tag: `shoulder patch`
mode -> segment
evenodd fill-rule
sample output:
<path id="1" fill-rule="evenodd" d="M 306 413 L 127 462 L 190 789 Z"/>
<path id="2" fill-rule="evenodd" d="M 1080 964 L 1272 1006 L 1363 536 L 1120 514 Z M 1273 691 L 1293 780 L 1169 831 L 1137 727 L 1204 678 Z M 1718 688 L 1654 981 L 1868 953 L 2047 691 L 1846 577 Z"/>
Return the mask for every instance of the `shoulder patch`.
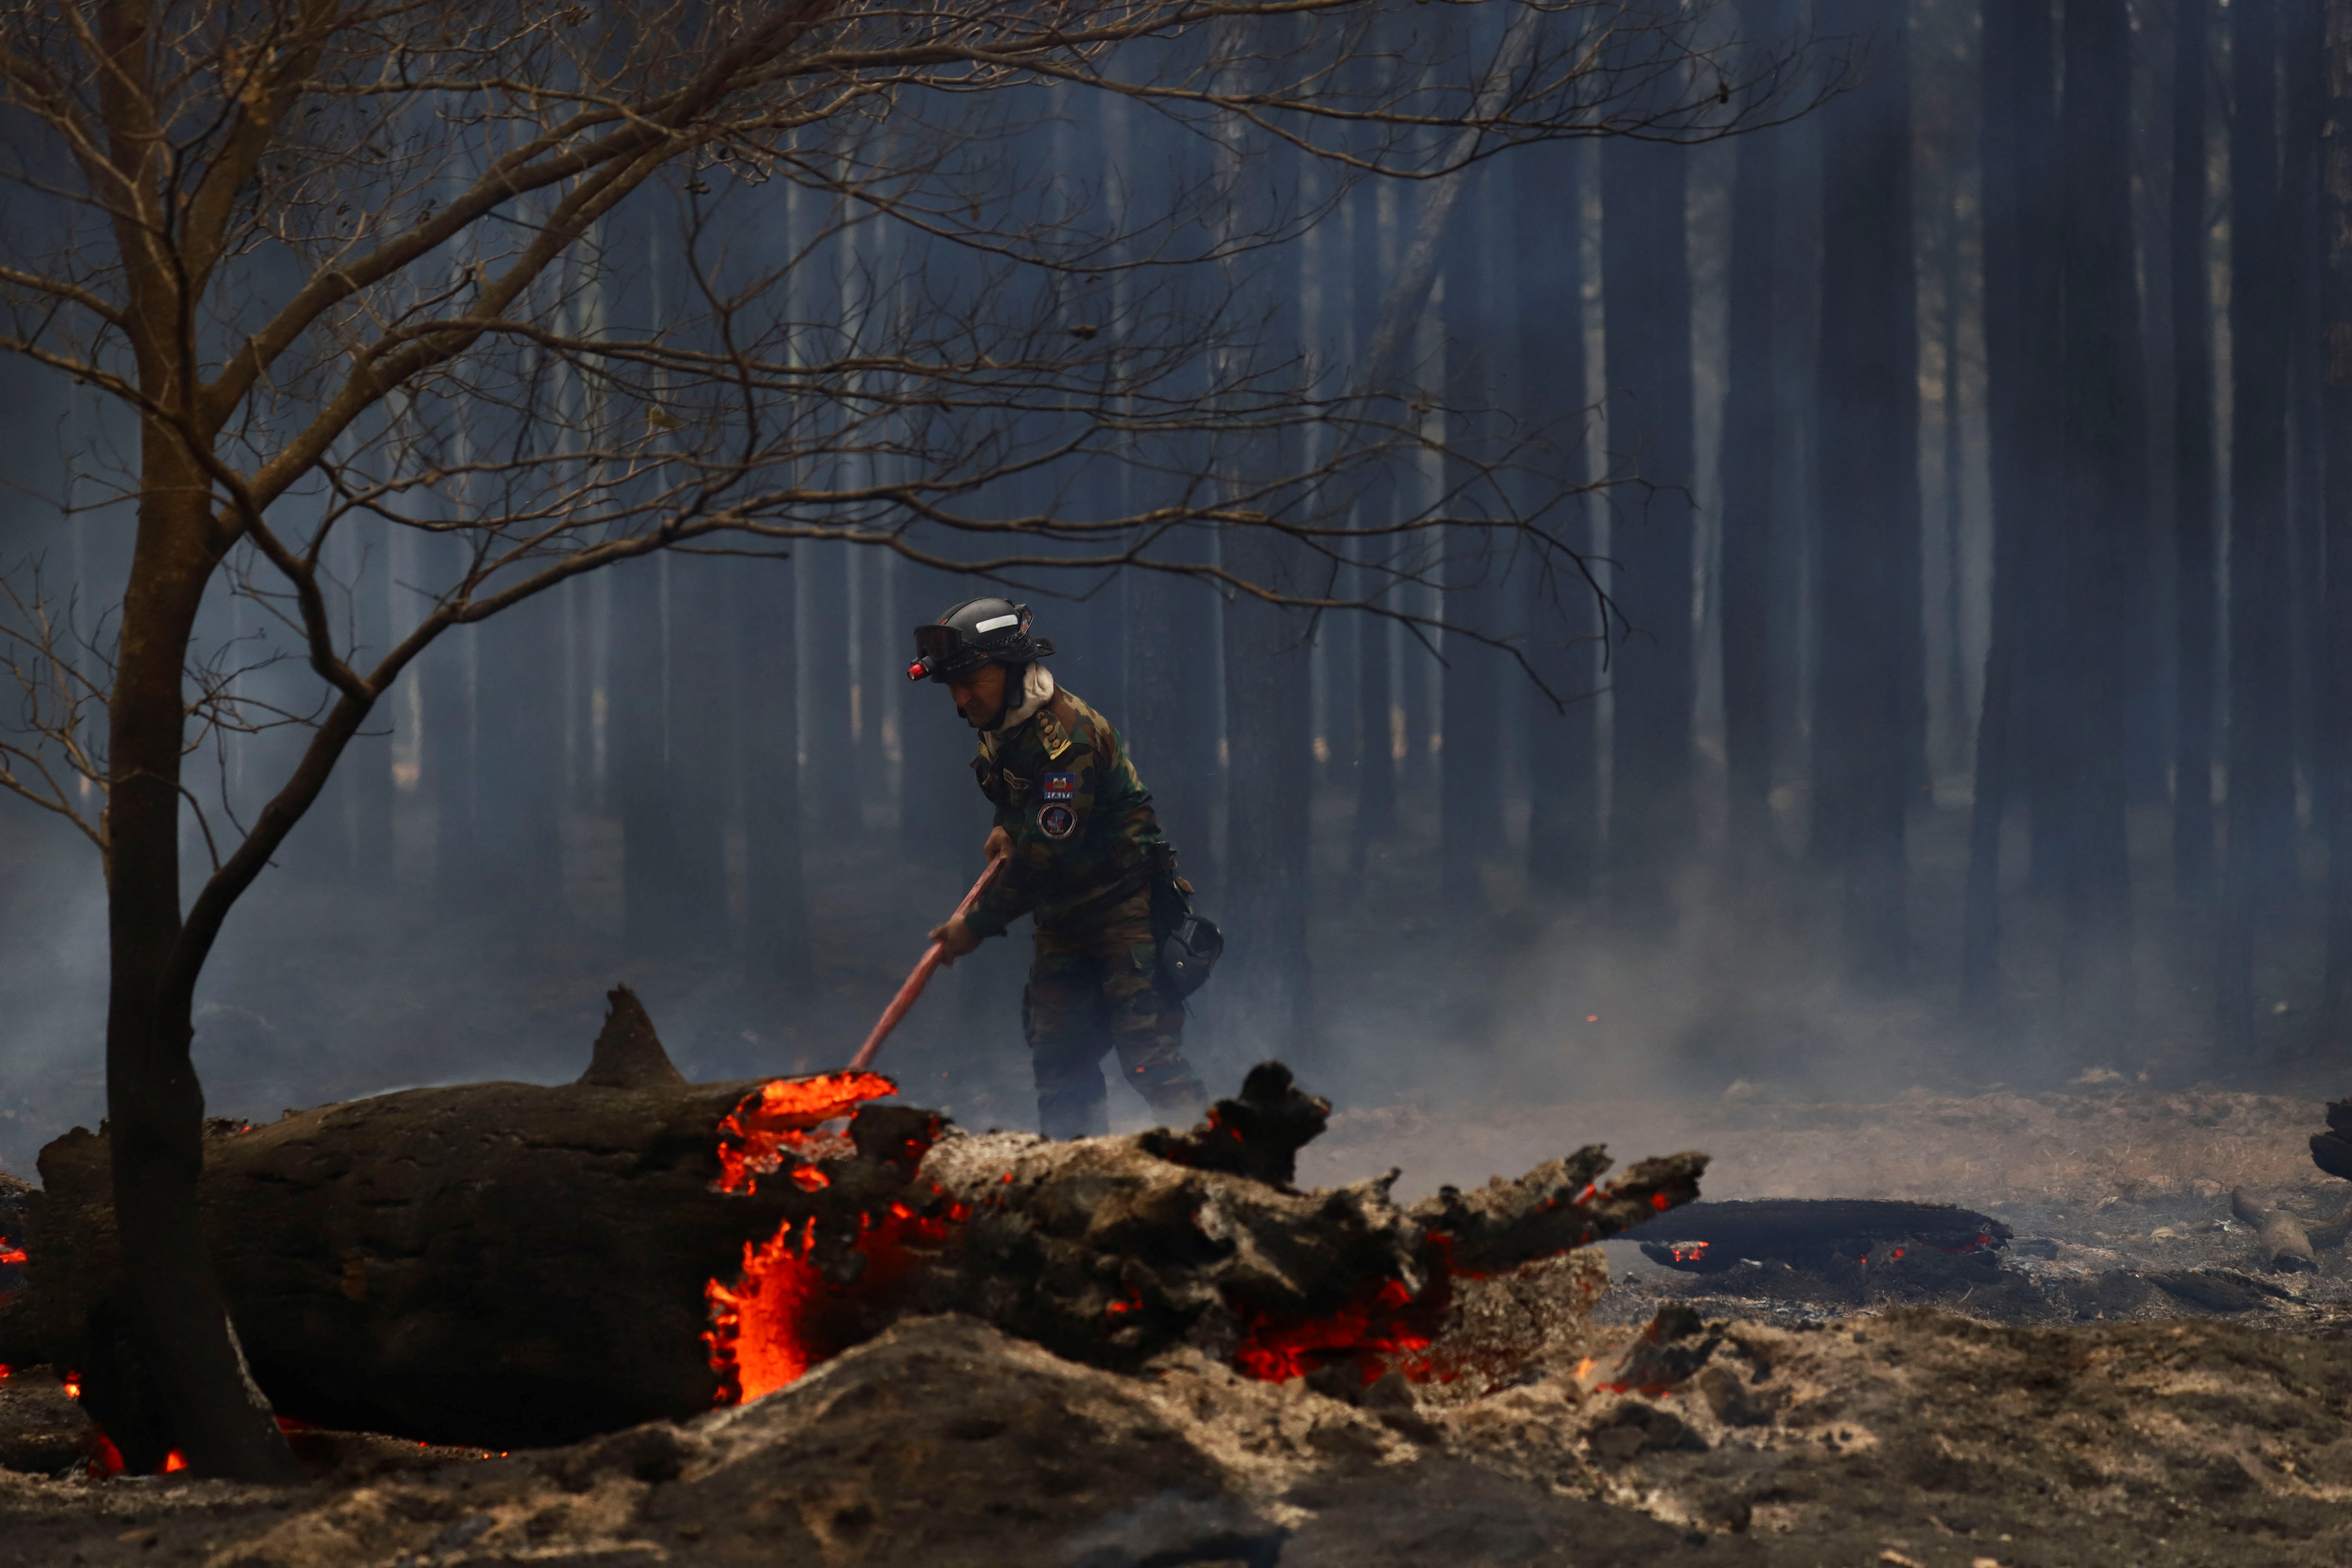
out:
<path id="1" fill-rule="evenodd" d="M 1073 773 L 1045 773 L 1041 780 L 1042 797 L 1047 801 L 1074 799 L 1077 792 L 1077 775 Z"/>
<path id="2" fill-rule="evenodd" d="M 1070 734 L 1049 709 L 1039 713 L 1036 721 L 1039 739 L 1044 746 L 1049 759 L 1056 759 L 1072 745 Z"/>
<path id="3" fill-rule="evenodd" d="M 1076 826 L 1076 816 L 1072 807 L 1066 804 L 1056 803 L 1044 805 L 1038 818 L 1040 831 L 1047 837 L 1057 840 L 1068 837 Z"/>

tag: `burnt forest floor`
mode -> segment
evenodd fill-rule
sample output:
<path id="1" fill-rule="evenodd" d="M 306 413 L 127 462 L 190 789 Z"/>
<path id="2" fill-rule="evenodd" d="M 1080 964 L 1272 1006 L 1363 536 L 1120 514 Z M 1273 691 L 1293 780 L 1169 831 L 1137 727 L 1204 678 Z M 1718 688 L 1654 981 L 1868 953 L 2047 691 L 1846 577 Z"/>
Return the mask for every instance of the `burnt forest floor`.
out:
<path id="1" fill-rule="evenodd" d="M 39 1368 L 0 1383 L 0 1436 L 32 1468 L 0 1472 L 0 1565 L 183 1561 L 233 1564 L 1077 1563 L 1754 1563 L 1886 1565 L 2326 1564 L 2352 1561 L 2352 1281 L 2341 1246 L 2309 1274 L 2263 1270 L 2230 1194 L 2327 1219 L 2352 1197 L 2309 1163 L 2323 1100 L 2352 1093 L 2352 1058 L 2316 1026 L 2317 952 L 2302 938 L 2265 946 L 2257 1045 L 2225 1058 L 2208 1039 L 2210 931 L 2165 895 L 2158 823 L 2137 818 L 2135 998 L 2125 1013 L 2085 1017 L 2057 986 L 2054 913 L 2021 885 L 2010 903 L 2004 1009 L 1964 1026 L 1953 1008 L 1961 805 L 1950 799 L 1915 816 L 1914 988 L 1873 996 L 1836 980 L 1834 880 L 1789 858 L 1743 890 L 1698 871 L 1675 880 L 1673 926 L 1632 931 L 1601 902 L 1540 903 L 1498 862 L 1476 910 L 1448 910 L 1437 896 L 1434 813 L 1409 798 L 1404 829 L 1349 883 L 1344 804 L 1318 808 L 1314 1040 L 1264 1040 L 1213 985 L 1196 1015 L 1195 1054 L 1220 1091 L 1260 1056 L 1283 1054 L 1338 1112 L 1300 1162 L 1303 1186 L 1401 1170 L 1400 1196 L 1483 1181 L 1596 1141 L 1624 1159 L 1696 1147 L 1711 1154 L 1706 1197 L 1899 1197 L 1965 1205 L 2006 1222 L 2017 1238 L 1997 1260 L 1683 1276 L 1612 1242 L 1606 1293 L 1512 1385 L 1343 1400 L 1185 1363 L 1134 1379 L 1071 1365 L 968 1323 L 911 1323 L 747 1411 L 543 1455 L 460 1456 L 383 1439 L 316 1436 L 313 1485 L 278 1494 L 205 1481 L 78 1479 L 79 1412 Z M 366 897 L 289 878 L 240 911 L 205 993 L 198 1050 L 214 1110 L 250 1116 L 430 1080 L 574 1077 L 614 980 L 638 988 L 679 1066 L 697 1079 L 827 1068 L 846 1056 L 959 887 L 960 869 L 909 865 L 877 833 L 811 849 L 820 913 L 814 982 L 778 982 L 737 954 L 633 958 L 619 944 L 609 827 L 570 824 L 572 910 L 543 924 L 432 910 L 408 855 L 406 885 Z M 12 959 L 0 973 L 0 1166 L 29 1175 L 33 1150 L 100 1106 L 93 906 L 80 894 L 0 909 Z M 1023 954 L 1008 942 L 942 980 L 890 1049 L 907 1094 L 978 1128 L 1030 1124 L 1016 1016 Z M 1606 1368 L 1667 1300 L 1696 1305 L 1722 1336 L 1697 1376 L 1656 1396 L 1607 1392 Z M 1117 1100 L 1115 1126 L 1141 1125 L 1141 1106 Z"/>

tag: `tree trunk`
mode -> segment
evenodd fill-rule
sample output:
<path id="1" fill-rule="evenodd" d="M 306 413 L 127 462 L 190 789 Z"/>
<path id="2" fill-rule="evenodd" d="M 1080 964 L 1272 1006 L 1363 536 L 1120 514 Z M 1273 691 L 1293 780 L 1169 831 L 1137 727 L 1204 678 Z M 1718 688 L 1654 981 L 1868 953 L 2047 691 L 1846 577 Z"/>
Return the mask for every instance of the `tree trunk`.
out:
<path id="1" fill-rule="evenodd" d="M 462 907 L 493 910 L 540 927 L 562 923 L 569 915 L 564 895 L 562 849 L 563 765 L 560 601 L 552 594 L 495 616 L 469 634 L 481 665 L 477 683 L 478 728 L 471 752 L 474 840 L 457 895 Z"/>
<path id="2" fill-rule="evenodd" d="M 1254 1059 L 1278 1055 L 1310 1061 L 1315 1054 L 1313 988 L 1306 941 L 1312 761 L 1307 728 L 1309 655 L 1302 616 L 1244 596 L 1228 605 L 1224 619 L 1225 696 L 1230 759 L 1227 801 L 1228 940 L 1234 952 L 1223 984 L 1228 1026 Z M 1298 589 L 1303 564 L 1291 542 L 1259 530 L 1226 541 L 1226 566 L 1253 583 Z"/>
<path id="3" fill-rule="evenodd" d="M 933 621 L 968 593 L 968 585 L 946 573 L 908 563 L 898 576 L 899 623 L 895 633 L 893 673 L 907 687 L 902 695 L 901 847 L 909 859 L 967 883 L 981 867 L 980 851 L 989 828 L 990 806 L 974 784 L 969 763 L 976 738 L 953 708 L 943 685 L 905 682 L 903 669 L 914 658 L 912 629 Z M 1125 715 L 1113 716 L 1126 735 Z"/>
<path id="4" fill-rule="evenodd" d="M 1163 573 L 1139 573 L 1129 581 L 1131 718 L 1121 734 L 1153 799 L 1158 816 L 1191 880 L 1206 890 L 1218 882 L 1220 867 L 1212 837 L 1215 804 L 1224 776 L 1218 759 L 1217 696 L 1220 603 L 1213 594 L 1196 584 Z"/>
<path id="5" fill-rule="evenodd" d="M 424 728 L 419 750 L 422 781 L 434 804 L 433 899 L 436 908 L 446 913 L 463 913 L 471 907 L 478 838 L 475 817 L 477 770 L 474 665 L 478 650 L 479 629 L 467 626 L 444 638 L 422 664 Z M 427 571 L 451 577 L 462 567 L 462 541 L 430 538 L 420 544 Z"/>
<path id="6" fill-rule="evenodd" d="M 1861 0 L 1824 0 L 1816 18 L 1824 32 L 1874 37 L 1870 76 L 1824 110 L 1824 295 L 1819 446 L 1822 486 L 1821 626 L 1823 647 L 1816 709 L 1815 826 L 1829 826 L 1844 882 L 1843 952 L 1848 975 L 1869 984 L 1899 984 L 1908 970 L 1905 825 L 1917 763 L 1908 681 L 1918 673 L 1917 342 L 1910 188 L 1910 110 L 1905 25 Z"/>
<path id="7" fill-rule="evenodd" d="M 391 759 L 395 705 L 388 702 L 381 709 L 376 735 L 362 738 L 358 753 L 344 769 L 352 823 L 352 878 L 358 887 L 371 890 L 389 889 L 393 880 L 395 797 Z M 364 542 L 356 552 L 360 563 L 353 579 L 353 622 L 360 645 L 375 658 L 392 647 L 392 595 L 394 590 L 389 546 L 393 525 L 373 520 L 362 523 L 355 521 L 343 526 L 359 530 Z"/>
<path id="8" fill-rule="evenodd" d="M 2172 849 L 2175 895 L 2192 907 L 2210 902 L 2215 885 L 2215 816 L 2212 798 L 2215 652 L 2219 605 L 2214 510 L 2216 478 L 2212 293 L 2208 249 L 2210 231 L 2207 113 L 2210 64 L 2210 0 L 2181 0 L 2177 9 L 2171 135 L 2172 184 L 2168 217 L 2174 372 L 2172 436 L 2176 557 L 2177 661 Z"/>
<path id="9" fill-rule="evenodd" d="M 2043 707 L 2032 689 L 2039 677 L 2036 617 L 2045 614 L 2046 488 L 2054 482 L 2050 447 L 2054 420 L 2047 337 L 2056 327 L 2049 307 L 2053 271 L 2040 252 L 2052 214 L 2050 151 L 2055 139 L 2051 19 L 2048 0 L 1987 0 L 1984 16 L 1983 161 L 1985 195 L 1985 307 L 1994 536 L 1991 629 L 1978 727 L 1974 795 L 1964 897 L 1961 992 L 1965 1005 L 1982 1008 L 1998 995 L 2000 958 L 2000 840 L 2009 805 L 2032 793 L 2035 745 L 2047 730 L 2033 721 Z M 2049 815 L 2037 804 L 2037 825 Z"/>
<path id="10" fill-rule="evenodd" d="M 2322 322 L 2319 163 L 2326 98 L 2323 80 L 2324 0 L 2280 0 L 2283 223 L 2286 238 L 2287 317 L 2288 542 L 2294 689 L 2293 762 L 2315 806 L 2330 795 L 2331 750 L 2325 734 L 2328 681 L 2325 625 L 2323 375 L 2317 323 Z M 2328 831 L 2328 813 L 2317 807 L 2311 824 L 2323 843 Z"/>
<path id="11" fill-rule="evenodd" d="M 624 937 L 629 951 L 645 954 L 668 954 L 681 950 L 685 918 L 677 868 L 678 847 L 667 786 L 665 690 L 667 683 L 662 562 L 649 561 L 625 564 L 612 579 L 613 648 L 610 679 L 610 771 L 614 808 L 620 820 L 623 854 Z"/>
<path id="12" fill-rule="evenodd" d="M 799 552 L 804 595 L 801 653 L 805 672 L 803 721 L 809 757 L 825 760 L 812 768 L 811 803 L 817 819 L 854 834 L 861 827 L 851 714 L 851 696 L 848 545 L 832 540 L 803 543 Z"/>
<path id="13" fill-rule="evenodd" d="M 123 602 L 109 727 L 109 920 L 110 959 L 106 1053 L 112 1201 L 121 1216 L 129 1314 L 147 1362 L 156 1368 L 173 1427 L 198 1473 L 273 1482 L 297 1479 L 292 1457 L 247 1370 L 221 1290 L 221 1279 L 198 1223 L 196 1184 L 203 1160 L 204 1097 L 192 1063 L 189 994 L 163 984 L 182 937 L 178 784 L 184 733 L 184 672 L 194 616 L 219 557 L 205 506 L 210 487 L 194 464 L 162 455 L 174 438 L 151 423 L 134 556 Z"/>
<path id="14" fill-rule="evenodd" d="M 1483 901 L 1482 864 L 1502 846 L 1504 747 L 1501 733 L 1505 683 L 1518 678 L 1495 648 L 1449 631 L 1444 643 L 1441 773 L 1441 898 L 1455 910 L 1467 911 Z M 1452 286 L 1444 290 L 1448 405 L 1472 415 L 1449 432 L 1448 489 L 1458 510 L 1476 510 L 1498 505 L 1493 489 L 1475 479 L 1472 464 L 1495 455 L 1481 449 L 1476 411 L 1503 406 L 1496 359 L 1504 348 L 1500 301 L 1508 279 L 1504 253 L 1515 237 L 1502 220 L 1498 171 L 1492 163 L 1466 176 L 1477 183 L 1447 246 Z M 1444 621 L 1490 637 L 1506 633 L 1504 577 L 1511 554 L 1490 530 L 1469 525 L 1448 528 Z"/>
<path id="15" fill-rule="evenodd" d="M 2228 741 L 2228 829 L 2216 983 L 2217 1032 L 2225 1045 L 2251 1047 L 2255 1012 L 2253 963 L 2259 931 L 2294 880 L 2295 849 L 2285 471 L 2287 234 L 2279 175 L 2276 0 L 2237 0 L 2231 5 L 2233 109 L 2231 142 L 2233 396 L 2229 615 L 2231 699 Z"/>
<path id="16" fill-rule="evenodd" d="M 733 593 L 730 578 L 757 567 L 722 559 L 679 553 L 666 556 L 669 600 L 668 761 L 663 795 L 673 823 L 679 943 L 697 954 L 726 953 L 734 946 L 724 845 L 727 826 L 734 816 L 735 750 L 740 733 L 734 641 L 727 615 Z"/>
<path id="17" fill-rule="evenodd" d="M 2328 710 L 2322 734 L 2331 754 L 2322 809 L 2327 823 L 2329 890 L 2326 948 L 2326 1022 L 2338 1036 L 2352 1019 L 2352 247 L 2344 237 L 2352 236 L 2352 0 L 2326 0 L 2324 42 L 2327 103 L 2321 177 L 2322 232 L 2333 237 L 2324 257 L 2323 440 L 2338 460 L 2329 467 L 2325 492 L 2326 615 Z"/>
<path id="18" fill-rule="evenodd" d="M 739 786 L 746 837 L 748 971 L 805 983 L 812 975 L 808 900 L 803 866 L 803 825 L 793 603 L 795 561 L 732 573 L 737 667 L 740 679 Z"/>
<path id="19" fill-rule="evenodd" d="M 1528 869 L 1531 885 L 1550 894 L 1580 897 L 1591 892 L 1600 850 L 1597 699 L 1599 619 L 1591 585 L 1573 568 L 1562 563 L 1549 577 L 1523 574 L 1529 662 L 1566 707 L 1532 695 L 1528 709 Z M 1520 409 L 1531 428 L 1544 433 L 1538 480 L 1548 489 L 1580 491 L 1589 480 L 1583 287 L 1583 150 L 1569 147 L 1529 147 L 1513 154 L 1520 231 L 1517 307 Z M 1571 493 L 1549 516 L 1564 545 L 1589 556 L 1592 548 L 1589 500 Z"/>
<path id="20" fill-rule="evenodd" d="M 1775 838 L 1769 799 L 1772 777 L 1772 573 L 1780 477 L 1776 460 L 1779 368 L 1774 350 L 1782 134 L 1768 131 L 1740 138 L 1733 192 L 1728 312 L 1728 368 L 1722 441 L 1721 652 L 1729 852 L 1732 865 L 1746 872 L 1768 862 Z M 1763 48 L 1778 47 L 1789 26 L 1785 0 L 1743 7 L 1742 21 L 1752 43 Z"/>
<path id="21" fill-rule="evenodd" d="M 2061 668 L 2069 678 L 2066 918 L 2060 972 L 2087 1018 L 2119 1026 L 2129 1010 L 2129 878 L 2126 839 L 2126 662 L 2138 525 L 2146 511 L 2140 355 L 2131 208 L 2130 19 L 2126 0 L 2070 0 L 2064 14 L 2065 84 L 2062 121 L 2064 395 L 2066 565 Z"/>
<path id="22" fill-rule="evenodd" d="M 1614 649 L 1609 681 L 1614 698 L 1609 852 L 1613 897 L 1621 910 L 1653 927 L 1672 921 L 1671 880 L 1675 863 L 1688 852 L 1696 823 L 1691 792 L 1694 670 L 1691 617 L 1693 527 L 1688 487 L 1694 472 L 1693 378 L 1685 207 L 1687 152 L 1675 145 L 1613 138 L 1602 145 L 1603 229 L 1602 256 L 1611 445 L 1617 463 L 1633 467 L 1643 488 L 1624 491 L 1612 535 L 1612 594 L 1633 630 Z"/>
<path id="23" fill-rule="evenodd" d="M 1942 378 L 1942 429 L 1943 592 L 1940 611 L 1944 640 L 1944 664 L 1937 673 L 1945 715 L 1942 750 L 1946 767 L 1956 773 L 1966 767 L 1970 756 L 1964 610 L 1967 449 L 1961 343 L 1965 304 L 1964 249 L 1958 192 L 1947 190 L 1941 201 L 1943 320 L 1941 325 Z"/>

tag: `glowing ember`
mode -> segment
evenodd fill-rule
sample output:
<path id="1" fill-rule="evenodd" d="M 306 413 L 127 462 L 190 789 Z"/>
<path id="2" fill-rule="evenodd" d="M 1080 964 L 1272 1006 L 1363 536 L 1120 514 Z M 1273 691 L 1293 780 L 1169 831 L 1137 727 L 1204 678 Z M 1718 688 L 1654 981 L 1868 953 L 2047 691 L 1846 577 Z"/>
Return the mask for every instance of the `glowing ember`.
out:
<path id="1" fill-rule="evenodd" d="M 1371 1286 L 1336 1311 L 1321 1317 L 1304 1319 L 1269 1313 L 1252 1314 L 1234 1358 L 1237 1369 L 1259 1381 L 1287 1382 L 1335 1363 L 1355 1360 L 1368 1386 L 1392 1369 L 1414 1383 L 1448 1375 L 1433 1366 L 1428 1355 L 1444 1290 L 1428 1292 L 1434 1299 L 1417 1301 L 1402 1281 L 1390 1279 Z"/>
<path id="2" fill-rule="evenodd" d="M 850 1115 L 862 1103 L 898 1093 L 896 1083 L 881 1075 L 865 1072 L 835 1072 L 810 1078 L 772 1080 L 744 1099 L 719 1125 L 719 1191 L 750 1194 L 756 1191 L 757 1179 L 780 1170 L 789 1150 L 801 1168 L 819 1154 L 846 1152 L 846 1141 L 822 1134 L 823 1123 Z M 804 1187 L 810 1183 L 795 1174 Z"/>
<path id="3" fill-rule="evenodd" d="M 0 1235 L 0 1266 L 23 1265 L 27 1261 L 27 1254 L 24 1247 L 16 1244 L 7 1237 Z"/>
<path id="4" fill-rule="evenodd" d="M 162 1469 L 163 1474 L 173 1474 L 189 1468 L 189 1463 L 183 1451 L 173 1448 L 167 1453 Z"/>
<path id="5" fill-rule="evenodd" d="M 712 1327 L 704 1334 L 719 1383 L 715 1403 L 724 1406 L 753 1400 L 793 1383 L 811 1368 L 847 1347 L 857 1307 L 885 1300 L 919 1261 L 917 1251 L 941 1246 L 969 1213 L 961 1204 L 938 1217 L 924 1215 L 897 1203 L 877 1221 L 867 1221 L 853 1246 L 866 1259 L 852 1286 L 837 1286 L 825 1279 L 812 1257 L 817 1239 L 814 1215 L 796 1226 L 789 1219 L 766 1244 L 745 1244 L 743 1272 L 731 1286 L 715 1279 L 705 1287 Z"/>
<path id="6" fill-rule="evenodd" d="M 1669 1248 L 1675 1262 L 1695 1262 L 1702 1260 L 1706 1258 L 1710 1244 L 1703 1240 L 1675 1243 Z"/>
<path id="7" fill-rule="evenodd" d="M 94 1449 L 86 1468 L 86 1473 L 91 1479 L 104 1479 L 121 1474 L 125 1468 L 120 1451 L 110 1439 L 101 1434 L 96 1436 Z"/>
<path id="8" fill-rule="evenodd" d="M 80 1396 L 80 1383 L 78 1373 L 68 1372 L 63 1381 L 63 1391 L 68 1398 L 78 1400 Z"/>
<path id="9" fill-rule="evenodd" d="M 921 1215 L 902 1203 L 879 1216 L 859 1215 L 859 1233 L 846 1244 L 862 1255 L 862 1263 L 843 1272 L 855 1284 L 836 1285 L 826 1279 L 817 1262 L 819 1217 L 787 1218 L 765 1243 L 745 1243 L 741 1271 L 732 1282 L 714 1278 L 705 1287 L 710 1326 L 705 1334 L 721 1406 L 753 1399 L 794 1382 L 808 1369 L 865 1336 L 859 1326 L 867 1310 L 880 1307 L 918 1263 L 919 1252 L 940 1246 L 969 1212 L 959 1203 L 939 1215 Z M 769 1082 L 741 1102 L 719 1125 L 719 1192 L 750 1194 L 760 1179 L 785 1169 L 795 1186 L 813 1195 L 832 1187 L 833 1180 L 814 1161 L 849 1152 L 854 1146 L 845 1133 L 825 1131 L 824 1124 L 849 1115 L 865 1102 L 897 1093 L 895 1082 L 876 1073 L 843 1072 Z M 940 1131 L 936 1117 L 927 1136 L 908 1141 L 906 1152 L 918 1162 Z"/>

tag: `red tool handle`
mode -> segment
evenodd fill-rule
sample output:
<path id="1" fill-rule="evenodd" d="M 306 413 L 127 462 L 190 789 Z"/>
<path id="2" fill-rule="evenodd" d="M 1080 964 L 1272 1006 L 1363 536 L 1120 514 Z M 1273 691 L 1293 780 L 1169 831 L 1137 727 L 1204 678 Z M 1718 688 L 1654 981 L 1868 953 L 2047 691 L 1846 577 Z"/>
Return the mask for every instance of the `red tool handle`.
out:
<path id="1" fill-rule="evenodd" d="M 883 1043 L 911 1007 L 943 959 L 943 944 L 934 941 L 890 1003 L 849 1065 L 849 1070 L 857 1071 L 868 1068 Z M 955 917 L 966 915 L 1006 864 L 1004 858 L 993 858 L 955 910 Z"/>

